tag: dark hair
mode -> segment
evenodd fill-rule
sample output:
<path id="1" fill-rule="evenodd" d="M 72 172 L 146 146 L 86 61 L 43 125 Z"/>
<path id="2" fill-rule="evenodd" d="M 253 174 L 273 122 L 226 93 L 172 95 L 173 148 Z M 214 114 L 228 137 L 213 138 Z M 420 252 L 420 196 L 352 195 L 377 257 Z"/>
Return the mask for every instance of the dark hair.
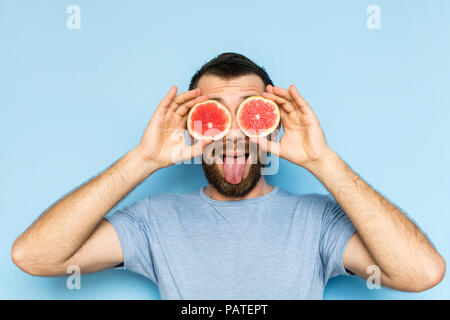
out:
<path id="1" fill-rule="evenodd" d="M 191 79 L 189 87 L 189 91 L 193 89 L 197 86 L 200 77 L 206 74 L 215 75 L 225 79 L 229 79 L 250 74 L 254 74 L 260 77 L 264 83 L 264 85 L 273 85 L 273 83 L 265 69 L 259 66 L 243 55 L 235 53 L 222 53 L 202 66 L 194 75 Z"/>

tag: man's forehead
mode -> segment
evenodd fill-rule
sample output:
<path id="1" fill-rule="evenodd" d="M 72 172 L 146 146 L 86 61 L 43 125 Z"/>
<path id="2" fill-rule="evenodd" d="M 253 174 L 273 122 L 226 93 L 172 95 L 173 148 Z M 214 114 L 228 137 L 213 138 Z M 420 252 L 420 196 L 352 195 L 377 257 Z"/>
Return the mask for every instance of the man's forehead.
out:
<path id="1" fill-rule="evenodd" d="M 197 87 L 201 89 L 203 95 L 209 95 L 235 92 L 238 93 L 245 93 L 260 94 L 265 91 L 265 87 L 262 80 L 258 75 L 251 74 L 228 79 L 222 78 L 218 76 L 214 75 L 204 75 L 200 78 L 198 82 Z"/>

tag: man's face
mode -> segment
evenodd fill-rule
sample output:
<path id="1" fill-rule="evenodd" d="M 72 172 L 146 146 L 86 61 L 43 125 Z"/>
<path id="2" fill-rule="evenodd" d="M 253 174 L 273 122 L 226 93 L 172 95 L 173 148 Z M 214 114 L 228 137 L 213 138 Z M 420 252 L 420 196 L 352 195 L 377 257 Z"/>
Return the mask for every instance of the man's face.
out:
<path id="1" fill-rule="evenodd" d="M 210 153 L 205 156 L 212 156 L 215 160 L 212 164 L 208 164 L 203 160 L 202 165 L 208 182 L 219 192 L 228 197 L 242 197 L 249 193 L 256 185 L 261 177 L 261 169 L 263 166 L 256 151 L 257 149 L 255 145 L 250 145 L 249 140 L 239 128 L 236 119 L 236 115 L 239 104 L 245 99 L 250 96 L 261 95 L 265 88 L 263 81 L 259 76 L 251 74 L 231 79 L 224 79 L 214 75 L 205 75 L 200 78 L 197 87 L 202 90 L 202 95 L 206 95 L 211 99 L 217 100 L 224 105 L 230 110 L 232 117 L 232 123 L 230 132 L 222 140 L 216 141 L 211 144 Z M 222 147 L 217 148 L 218 144 Z"/>

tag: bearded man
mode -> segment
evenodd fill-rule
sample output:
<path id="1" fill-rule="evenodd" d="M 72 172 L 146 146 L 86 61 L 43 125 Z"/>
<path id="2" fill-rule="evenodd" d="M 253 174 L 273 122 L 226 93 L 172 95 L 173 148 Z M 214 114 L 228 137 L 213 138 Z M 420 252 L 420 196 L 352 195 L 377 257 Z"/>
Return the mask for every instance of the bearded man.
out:
<path id="1" fill-rule="evenodd" d="M 110 268 L 123 268 L 145 276 L 155 282 L 163 299 L 322 299 L 324 287 L 330 278 L 339 275 L 356 275 L 366 279 L 374 266 L 379 269 L 382 285 L 405 291 L 422 291 L 437 285 L 445 275 L 446 262 L 415 224 L 395 206 L 360 178 L 329 146 L 315 114 L 293 84 L 287 89 L 274 86 L 266 71 L 244 56 L 233 53 L 224 53 L 205 64 L 192 78 L 189 91 L 178 94 L 174 85 L 158 106 L 147 127 L 139 144 L 104 172 L 55 203 L 15 241 L 12 250 L 12 258 L 16 265 L 29 274 L 40 276 L 64 276 L 69 265 L 78 265 L 84 274 Z M 110 215 L 105 216 L 120 200 L 157 170 L 202 155 L 204 171 L 209 185 L 185 194 L 153 194 Z M 240 131 L 236 121 L 236 112 L 240 103 L 249 96 L 262 96 L 279 104 L 283 131 L 281 139 L 249 138 Z M 231 131 L 221 141 L 200 140 L 189 145 L 183 136 L 188 112 L 195 104 L 209 99 L 217 100 L 228 108 L 232 116 Z M 264 168 L 261 158 L 262 150 L 287 160 L 310 171 L 328 190 L 329 194 L 293 194 L 269 184 L 261 173 Z M 222 153 L 219 148 L 207 148 L 214 145 L 222 145 Z"/>

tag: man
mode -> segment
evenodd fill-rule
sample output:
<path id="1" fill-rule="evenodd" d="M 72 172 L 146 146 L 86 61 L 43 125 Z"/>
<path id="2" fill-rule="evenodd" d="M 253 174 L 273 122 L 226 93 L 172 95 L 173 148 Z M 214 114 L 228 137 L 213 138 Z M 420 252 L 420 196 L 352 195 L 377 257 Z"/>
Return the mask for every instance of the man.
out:
<path id="1" fill-rule="evenodd" d="M 328 279 L 341 274 L 354 274 L 367 279 L 369 266 L 379 268 L 382 285 L 405 291 L 421 291 L 433 287 L 443 279 L 446 267 L 445 261 L 415 225 L 402 212 L 363 181 L 327 144 L 318 120 L 307 102 L 303 99 L 294 84 L 287 89 L 274 86 L 264 69 L 240 54 L 225 53 L 208 62 L 192 78 L 190 91 L 178 94 L 174 85 L 158 106 L 147 127 L 139 144 L 103 173 L 54 204 L 25 232 L 15 241 L 12 250 L 12 258 L 16 265 L 29 274 L 41 276 L 65 275 L 68 265 L 78 265 L 84 273 L 120 266 L 148 277 L 158 285 L 162 299 L 321 299 Z M 215 156 L 225 161 L 202 165 L 208 181 L 207 187 L 184 194 L 169 194 L 151 195 L 105 218 L 113 206 L 145 179 L 160 169 L 201 154 L 212 141 L 204 141 L 188 146 L 183 133 L 188 112 L 193 104 L 213 98 L 227 106 L 233 115 L 232 131 L 219 143 L 235 146 Z M 332 196 L 313 194 L 295 195 L 268 184 L 261 174 L 262 164 L 257 153 L 248 152 L 253 145 L 307 169 L 321 181 Z M 235 117 L 237 107 L 247 96 L 260 95 L 274 101 L 280 106 L 281 120 L 284 131 L 280 141 L 248 138 L 238 128 Z M 238 157 L 246 157 L 244 171 L 236 165 Z"/>

